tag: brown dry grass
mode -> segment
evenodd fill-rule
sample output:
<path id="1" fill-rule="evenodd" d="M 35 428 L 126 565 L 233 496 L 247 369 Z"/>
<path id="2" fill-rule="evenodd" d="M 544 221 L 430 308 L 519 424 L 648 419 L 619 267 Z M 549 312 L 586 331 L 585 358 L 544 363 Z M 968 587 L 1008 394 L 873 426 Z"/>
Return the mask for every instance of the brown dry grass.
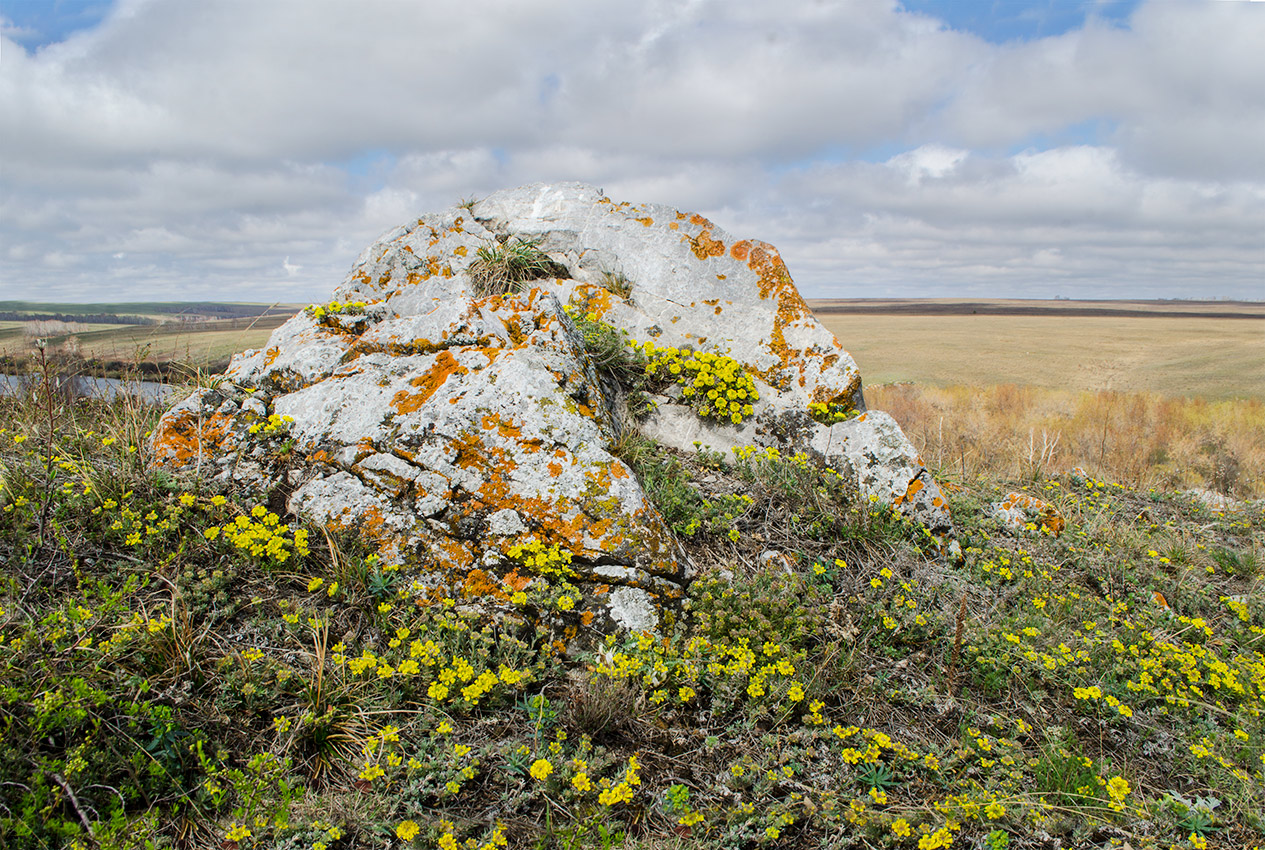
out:
<path id="1" fill-rule="evenodd" d="M 985 473 L 1027 479 L 1080 466 L 1091 474 L 1123 483 L 1169 488 L 1204 487 L 1241 497 L 1265 496 L 1265 403 L 1258 399 L 1213 401 L 1196 398 L 1176 398 L 1141 392 L 1054 390 L 1008 383 L 984 388 L 963 386 L 940 387 L 901 384 L 866 387 L 867 405 L 893 414 L 929 464 L 946 476 L 968 481 Z"/>

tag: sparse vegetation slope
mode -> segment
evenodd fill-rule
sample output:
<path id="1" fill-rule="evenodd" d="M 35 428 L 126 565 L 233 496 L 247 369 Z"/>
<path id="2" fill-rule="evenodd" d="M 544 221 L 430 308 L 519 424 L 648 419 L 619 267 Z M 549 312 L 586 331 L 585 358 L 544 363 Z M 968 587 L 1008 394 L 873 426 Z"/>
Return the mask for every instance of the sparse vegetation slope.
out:
<path id="1" fill-rule="evenodd" d="M 361 848 L 553 847 L 1242 848 L 1265 844 L 1265 591 L 1262 580 L 1265 513 L 1260 502 L 1222 513 L 1170 490 L 1066 473 L 1059 461 L 1018 471 L 979 453 L 970 468 L 927 449 L 951 495 L 966 557 L 952 564 L 934 555 L 924 536 L 802 458 L 758 451 L 680 455 L 630 436 L 620 448 L 701 568 L 685 606 L 661 635 L 622 635 L 566 656 L 549 624 L 565 611 L 564 593 L 461 582 L 440 595 L 381 565 L 356 542 L 198 482 L 178 483 L 148 470 L 146 436 L 160 411 L 124 397 L 109 402 L 48 398 L 38 390 L 0 401 L 0 561 L 0 845 L 8 848 L 87 847 Z M 1003 528 L 987 507 L 1017 489 L 1052 503 L 1067 524 L 1063 531 Z M 497 624 L 473 613 L 468 599 L 503 593 L 518 613 Z M 523 574 L 565 579 L 565 565 L 547 551 L 523 553 Z"/>

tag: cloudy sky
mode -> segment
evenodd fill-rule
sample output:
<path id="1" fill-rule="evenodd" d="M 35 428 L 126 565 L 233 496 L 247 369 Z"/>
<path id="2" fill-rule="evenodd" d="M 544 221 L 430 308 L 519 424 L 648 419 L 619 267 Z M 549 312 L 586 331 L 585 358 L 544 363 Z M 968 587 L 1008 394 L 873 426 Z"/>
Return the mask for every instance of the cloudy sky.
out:
<path id="1" fill-rule="evenodd" d="M 448 0 L 0 0 L 0 299 L 322 301 L 368 242 L 406 219 L 502 188 L 536 181 L 583 180 L 621 200 L 659 202 L 706 214 L 731 233 L 777 244 L 804 294 L 811 297 L 1265 297 L 1265 2 L 1097 0 Z"/>

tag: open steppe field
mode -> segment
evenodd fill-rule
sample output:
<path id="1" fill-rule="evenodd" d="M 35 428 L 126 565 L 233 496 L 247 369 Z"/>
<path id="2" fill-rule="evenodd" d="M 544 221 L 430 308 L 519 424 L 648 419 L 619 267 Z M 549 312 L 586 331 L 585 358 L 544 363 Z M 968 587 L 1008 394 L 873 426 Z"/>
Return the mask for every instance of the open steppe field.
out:
<path id="1" fill-rule="evenodd" d="M 50 350 L 72 352 L 97 363 L 177 363 L 199 368 L 222 367 L 234 353 L 263 346 L 273 331 L 299 309 L 300 305 L 256 305 L 210 304 L 190 305 L 191 313 L 182 313 L 174 309 L 177 305 L 23 305 L 27 307 L 58 308 L 22 311 L 46 315 L 53 312 L 70 317 L 103 313 L 133 316 L 154 320 L 159 324 L 108 324 L 96 322 L 75 322 L 68 331 L 64 322 L 28 322 L 9 320 L 0 322 L 0 355 L 19 359 L 30 352 L 36 335 L 45 334 Z"/>
<path id="2" fill-rule="evenodd" d="M 1093 302 L 1058 301 L 866 300 L 809 302 L 816 315 L 854 356 L 868 385 L 908 381 L 932 386 L 1013 384 L 1072 391 L 1118 390 L 1215 399 L 1265 399 L 1265 303 L 1221 302 Z"/>
<path id="3" fill-rule="evenodd" d="M 290 316 L 269 316 L 256 319 L 231 319 L 195 325 L 117 326 L 105 331 L 79 334 L 80 351 L 86 357 L 105 360 L 147 359 L 162 362 L 176 361 L 193 365 L 214 364 L 226 361 L 235 353 L 264 346 L 273 331 Z"/>

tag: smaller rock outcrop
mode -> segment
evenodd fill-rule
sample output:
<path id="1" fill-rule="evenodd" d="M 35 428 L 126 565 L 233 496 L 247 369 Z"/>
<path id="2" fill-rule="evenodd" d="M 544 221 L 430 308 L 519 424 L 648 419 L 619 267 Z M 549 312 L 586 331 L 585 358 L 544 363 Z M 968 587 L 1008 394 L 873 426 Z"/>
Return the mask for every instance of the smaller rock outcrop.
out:
<path id="1" fill-rule="evenodd" d="M 1019 492 L 1010 492 L 1005 495 L 1002 500 L 991 505 L 991 514 L 1008 528 L 1017 531 L 1029 530 L 1034 531 L 1042 530 L 1056 536 L 1062 532 L 1066 524 L 1064 518 L 1053 505 L 1031 495 Z"/>
<path id="2" fill-rule="evenodd" d="M 683 450 L 767 446 L 806 453 L 851 475 L 864 495 L 891 505 L 941 534 L 952 526 L 938 487 L 891 416 L 865 409 L 860 374 L 851 357 L 811 314 L 774 247 L 733 238 L 706 219 L 660 206 L 616 203 L 591 186 L 560 184 L 522 187 L 417 219 L 384 235 L 361 255 L 329 304 L 310 307 L 276 330 L 265 349 L 236 356 L 219 387 L 198 392 L 166 413 L 153 438 L 156 462 L 257 490 L 313 522 L 354 529 L 392 562 L 408 565 L 429 580 L 494 605 L 544 576 L 556 579 L 555 606 L 590 627 L 652 628 L 664 602 L 678 597 L 689 575 L 675 541 L 630 468 L 611 452 L 623 429 L 634 427 L 661 443 Z M 665 377 L 650 415 L 635 423 L 625 415 L 621 389 L 599 375 L 567 310 L 624 334 Z M 498 292 L 496 271 L 512 280 L 514 258 L 534 258 L 542 275 L 516 291 Z"/>

